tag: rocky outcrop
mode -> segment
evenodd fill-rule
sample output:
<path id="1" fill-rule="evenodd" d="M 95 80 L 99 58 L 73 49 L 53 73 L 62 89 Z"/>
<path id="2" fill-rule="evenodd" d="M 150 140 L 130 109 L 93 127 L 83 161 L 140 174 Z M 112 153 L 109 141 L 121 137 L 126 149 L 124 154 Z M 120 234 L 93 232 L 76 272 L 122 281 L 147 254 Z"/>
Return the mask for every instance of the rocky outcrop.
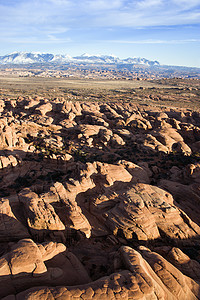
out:
<path id="1" fill-rule="evenodd" d="M 78 189 L 75 183 L 71 190 L 66 190 L 62 184 L 60 183 L 55 183 L 54 187 L 56 192 L 57 193 L 60 200 L 63 205 L 61 206 L 60 215 L 63 222 L 67 228 L 73 228 L 73 229 L 82 231 L 85 235 L 89 238 L 91 234 L 91 228 L 90 224 L 87 219 L 82 212 L 81 208 L 78 206 L 74 198 L 75 198 L 78 193 L 82 191 L 81 187 L 78 184 Z M 87 184 L 86 185 L 88 188 Z"/>
<path id="2" fill-rule="evenodd" d="M 11 299 L 138 299 L 175 299 L 191 300 L 200 298 L 200 223 L 199 219 L 200 185 L 199 143 L 200 139 L 200 115 L 190 110 L 134 104 L 130 101 L 107 102 L 89 101 L 69 101 L 59 97 L 52 100 L 22 96 L 17 99 L 0 101 L 0 290 L 0 298 Z M 158 96 L 149 95 L 147 99 L 159 99 Z M 135 92 L 130 90 L 130 96 Z"/>
<path id="3" fill-rule="evenodd" d="M 60 235 L 61 235 L 62 238 L 62 231 L 65 230 L 65 227 L 55 212 L 53 207 L 48 203 L 46 203 L 43 199 L 39 198 L 37 194 L 31 191 L 31 190 L 27 188 L 23 190 L 17 195 L 19 196 L 19 200 L 23 205 L 23 207 L 25 211 L 26 220 L 29 228 L 33 236 L 37 236 L 38 240 L 41 240 L 41 238 L 44 238 L 44 235 L 50 232 L 55 231 L 61 231 Z"/>
<path id="4" fill-rule="evenodd" d="M 189 256 L 184 253 L 178 248 L 177 247 L 163 246 L 164 247 L 160 247 L 156 248 L 156 252 L 158 252 L 160 254 L 178 269 L 185 275 L 195 280 L 195 281 L 199 281 L 200 279 L 200 264 L 199 262 L 195 260 L 190 258 Z"/>
<path id="5" fill-rule="evenodd" d="M 51 242 L 42 244 L 36 244 L 30 239 L 23 239 L 11 247 L 11 250 L 0 258 L 0 274 L 1 278 L 0 287 L 0 298 L 4 297 L 13 293 L 17 293 L 24 289 L 34 286 L 53 283 L 54 284 L 71 284 L 71 282 L 79 284 L 86 283 L 90 280 L 84 268 L 76 257 L 71 253 L 67 251 L 65 245 Z"/>
<path id="6" fill-rule="evenodd" d="M 0 241 L 3 242 L 17 241 L 23 238 L 29 237 L 29 234 L 27 228 L 16 218 L 11 209 L 8 199 L 1 199 L 0 202 Z"/>
<path id="7" fill-rule="evenodd" d="M 108 193 L 94 199 L 91 205 L 90 209 L 97 217 L 102 219 L 105 224 L 116 236 L 120 230 L 127 239 L 148 240 L 157 239 L 164 235 L 169 238 L 176 239 L 188 239 L 199 235 L 200 229 L 196 224 L 192 222 L 186 214 L 184 214 L 174 206 L 172 196 L 165 191 L 156 187 L 145 184 L 138 184 L 134 185 L 123 193 L 114 194 Z"/>
<path id="8" fill-rule="evenodd" d="M 34 288 L 17 294 L 16 298 L 13 295 L 13 298 L 18 300 L 23 299 L 38 299 L 38 297 L 47 297 L 51 296 L 52 299 L 70 298 L 71 299 L 115 299 L 152 299 L 198 299 L 199 293 L 199 284 L 184 275 L 158 254 L 153 252 L 146 248 L 140 248 L 141 254 L 137 251 L 129 247 L 123 246 L 120 250 L 121 259 L 124 265 L 125 270 L 118 273 L 114 273 L 109 276 L 103 278 L 88 284 L 83 285 L 60 287 L 44 287 Z"/>

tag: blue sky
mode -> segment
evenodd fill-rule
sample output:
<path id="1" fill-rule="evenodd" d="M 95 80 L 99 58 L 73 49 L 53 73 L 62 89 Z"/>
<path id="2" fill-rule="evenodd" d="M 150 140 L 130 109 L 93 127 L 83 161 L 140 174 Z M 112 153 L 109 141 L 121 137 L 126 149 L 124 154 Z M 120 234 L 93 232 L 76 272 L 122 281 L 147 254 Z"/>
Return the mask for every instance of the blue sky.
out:
<path id="1" fill-rule="evenodd" d="M 16 51 L 28 51 L 45 52 L 63 54 L 68 54 L 74 56 L 82 54 L 86 52 L 90 54 L 113 54 L 121 58 L 130 57 L 143 57 L 153 60 L 157 60 L 162 64 L 193 66 L 200 67 L 200 0 L 0 0 L 0 55 L 6 54 Z"/>

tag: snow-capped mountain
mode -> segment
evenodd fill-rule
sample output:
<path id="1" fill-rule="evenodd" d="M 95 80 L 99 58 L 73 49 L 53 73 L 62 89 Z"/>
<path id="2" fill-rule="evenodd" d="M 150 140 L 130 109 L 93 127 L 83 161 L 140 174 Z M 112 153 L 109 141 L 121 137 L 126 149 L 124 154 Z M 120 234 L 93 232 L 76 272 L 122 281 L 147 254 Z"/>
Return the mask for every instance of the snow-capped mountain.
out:
<path id="1" fill-rule="evenodd" d="M 24 64 L 41 63 L 48 62 L 54 58 L 54 55 L 52 54 L 44 54 L 35 52 L 31 53 L 19 52 L 15 52 L 4 56 L 0 56 L 0 63 L 3 64 Z"/>
<path id="2" fill-rule="evenodd" d="M 56 55 L 48 53 L 30 52 L 32 53 L 20 52 L 16 52 L 6 55 L 0 57 L 0 64 L 35 64 L 33 63 L 42 64 L 46 63 L 61 64 L 69 63 L 82 64 L 136 64 L 150 66 L 159 66 L 159 61 L 151 61 L 144 58 L 131 58 L 121 59 L 113 55 L 91 55 L 86 53 L 79 56 L 72 57 L 68 55 Z"/>
<path id="3" fill-rule="evenodd" d="M 105 64 L 110 64 L 123 63 L 123 60 L 118 58 L 118 57 L 111 55 L 90 55 L 86 53 L 80 56 L 73 57 L 74 60 L 76 60 L 76 62 L 88 63 Z"/>

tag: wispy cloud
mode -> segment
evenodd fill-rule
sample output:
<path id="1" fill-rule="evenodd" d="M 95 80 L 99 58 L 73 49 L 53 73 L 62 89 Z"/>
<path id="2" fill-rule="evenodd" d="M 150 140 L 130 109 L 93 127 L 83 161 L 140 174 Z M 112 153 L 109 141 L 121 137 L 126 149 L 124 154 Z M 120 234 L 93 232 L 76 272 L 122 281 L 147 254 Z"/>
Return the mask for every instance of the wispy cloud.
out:
<path id="1" fill-rule="evenodd" d="M 194 39 L 176 40 L 152 40 L 148 39 L 150 40 L 105 40 L 104 42 L 114 43 L 125 44 L 177 44 L 194 43 L 200 43 L 200 39 Z"/>
<path id="2" fill-rule="evenodd" d="M 69 6 L 71 3 L 69 0 L 49 0 L 50 3 L 57 5 L 65 5 Z"/>
<path id="3" fill-rule="evenodd" d="M 142 9 L 147 9 L 151 8 L 152 9 L 154 7 L 158 7 L 164 5 L 164 4 L 163 0 L 141 0 L 143 1 L 138 1 L 137 4 L 137 8 Z"/>
<path id="4" fill-rule="evenodd" d="M 198 0 L 188 0 L 190 1 L 186 0 L 172 0 L 172 3 L 183 9 L 188 9 L 199 6 L 200 5 L 200 1 Z"/>
<path id="5" fill-rule="evenodd" d="M 118 9 L 123 8 L 124 2 L 123 0 L 109 0 L 111 1 L 103 0 L 95 0 L 97 1 L 91 0 L 86 0 L 86 2 L 82 1 L 82 7 L 86 6 L 87 10 L 91 10 L 93 12 L 105 11 L 114 10 Z"/>
<path id="6" fill-rule="evenodd" d="M 105 27 L 108 23 L 111 26 L 126 26 L 135 27 L 143 25 L 144 26 L 155 26 L 171 24 L 172 25 L 196 23 L 200 24 L 199 12 L 200 14 L 200 0 L 143 0 L 129 1 L 125 0 L 45 0 L 41 1 L 37 0 L 23 0 L 15 1 L 13 5 L 9 5 L 10 1 L 2 0 L 0 3 L 0 24 L 5 23 L 15 24 L 15 26 L 20 26 L 20 24 L 24 24 L 28 26 L 34 26 L 46 24 L 51 24 L 53 28 L 58 26 L 77 27 L 78 24 L 80 27 L 97 26 Z"/>
<path id="7" fill-rule="evenodd" d="M 68 49 L 65 44 L 69 43 L 73 50 L 89 46 L 94 47 L 94 42 L 98 52 L 98 47 L 104 47 L 103 41 L 109 48 L 109 52 L 115 52 L 115 49 L 111 49 L 111 43 L 116 46 L 117 42 L 124 49 L 134 45 L 134 49 L 138 47 L 137 45 L 149 44 L 149 49 L 154 44 L 160 45 L 165 44 L 178 45 L 185 44 L 185 48 L 192 44 L 199 44 L 200 34 L 200 0 L 41 0 L 0 0 L 0 33 L 1 51 L 5 51 L 6 45 L 9 45 L 8 49 L 15 48 L 20 44 L 22 49 L 28 43 L 31 50 L 33 44 L 42 46 L 45 52 L 45 44 L 47 49 Z M 185 25 L 191 26 L 191 30 L 185 30 Z M 165 32 L 167 28 L 170 28 L 170 34 Z M 184 36 L 184 30 L 188 32 Z M 90 51 L 90 49 L 84 49 L 84 51 Z M 183 28 L 182 31 L 176 28 Z"/>

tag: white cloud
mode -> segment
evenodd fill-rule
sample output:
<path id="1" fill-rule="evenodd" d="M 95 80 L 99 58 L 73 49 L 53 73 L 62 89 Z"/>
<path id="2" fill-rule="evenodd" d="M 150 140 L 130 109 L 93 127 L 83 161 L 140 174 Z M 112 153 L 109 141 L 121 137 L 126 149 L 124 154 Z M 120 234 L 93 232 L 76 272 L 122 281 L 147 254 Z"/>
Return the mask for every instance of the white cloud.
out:
<path id="1" fill-rule="evenodd" d="M 138 8 L 143 9 L 148 9 L 153 7 L 162 5 L 163 4 L 163 0 L 145 0 L 141 1 L 138 1 L 137 6 Z"/>
<path id="2" fill-rule="evenodd" d="M 196 7 L 196 6 L 200 5 L 200 0 L 172 0 L 172 4 L 173 3 L 178 6 L 188 9 L 192 7 Z"/>
<path id="3" fill-rule="evenodd" d="M 121 26 L 126 27 L 135 28 L 153 26 L 182 25 L 187 24 L 200 24 L 200 0 L 108 0 L 29 0 L 19 0 L 14 2 L 14 6 L 9 5 L 9 1 L 3 0 L 0 5 L 0 26 L 1 30 L 0 35 L 6 30 L 8 34 L 13 31 L 17 32 L 28 32 L 33 35 L 37 33 L 58 35 L 70 30 L 90 29 L 108 27 L 113 28 Z"/>
<path id="4" fill-rule="evenodd" d="M 103 0 L 95 0 L 97 1 L 91 0 L 86 0 L 86 2 L 85 4 L 83 0 L 82 2 L 82 6 L 83 4 L 86 8 L 87 9 L 94 11 L 105 10 L 113 10 L 118 9 L 122 7 L 123 7 L 123 0 L 109 0 L 111 1 Z"/>
<path id="5" fill-rule="evenodd" d="M 71 2 L 67 0 L 49 0 L 49 2 L 54 4 L 57 5 L 71 5 Z"/>
<path id="6" fill-rule="evenodd" d="M 71 43 L 72 41 L 72 39 L 70 38 L 66 38 L 60 39 L 52 35 L 48 35 L 42 39 L 38 38 L 37 36 L 27 37 L 7 37 L 9 38 L 4 37 L 0 37 L 0 42 L 3 43 L 24 44 L 34 44 L 32 45 L 39 44 L 58 44 Z"/>
<path id="7" fill-rule="evenodd" d="M 199 43 L 200 41 L 200 39 L 194 39 L 176 40 L 153 40 L 149 39 L 147 40 L 107 40 L 102 42 L 104 42 L 124 44 L 177 44 L 194 43 Z"/>

